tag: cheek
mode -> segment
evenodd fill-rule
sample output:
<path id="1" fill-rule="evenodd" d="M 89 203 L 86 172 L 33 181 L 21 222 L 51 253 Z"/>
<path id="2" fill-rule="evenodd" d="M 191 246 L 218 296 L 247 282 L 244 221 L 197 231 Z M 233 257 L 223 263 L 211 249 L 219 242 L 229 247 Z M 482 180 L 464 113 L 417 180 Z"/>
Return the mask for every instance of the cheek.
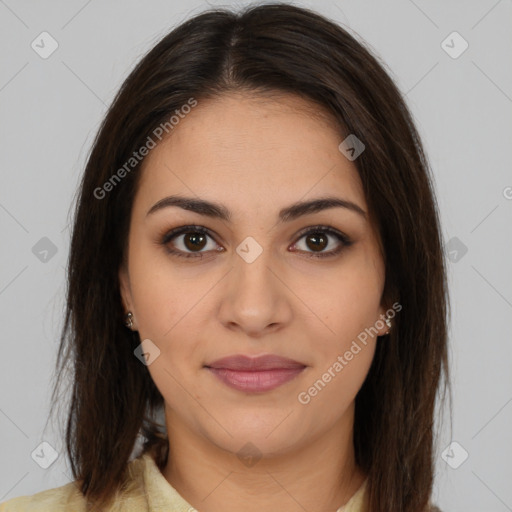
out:
<path id="1" fill-rule="evenodd" d="M 353 266 L 330 276 L 329 281 L 323 289 L 312 288 L 310 282 L 303 284 L 309 288 L 307 295 L 307 303 L 323 324 L 316 322 L 322 330 L 324 338 L 331 338 L 336 349 L 340 349 L 361 333 L 367 328 L 374 325 L 379 318 L 379 312 L 382 290 L 382 285 L 380 277 L 366 268 Z"/>
<path id="2" fill-rule="evenodd" d="M 314 370 L 307 384 L 311 389 L 311 394 L 305 390 L 313 402 L 322 409 L 324 403 L 333 405 L 334 409 L 326 414 L 339 414 L 353 400 L 364 381 L 371 365 L 376 348 L 377 338 L 371 328 L 379 318 L 379 310 L 381 295 L 380 282 L 375 275 L 353 267 L 353 272 L 337 277 L 338 287 L 332 288 L 329 294 L 325 293 L 314 298 L 312 304 L 320 308 L 319 315 L 324 324 L 315 321 L 318 331 L 316 337 L 310 332 L 309 338 L 319 340 L 314 345 Z"/>
<path id="3" fill-rule="evenodd" d="M 366 378 L 374 356 L 376 344 L 374 340 L 364 344 L 356 340 L 355 342 L 348 342 L 342 347 L 338 343 L 338 350 L 333 350 L 325 360 L 315 370 L 305 382 L 305 386 L 299 390 L 300 394 L 296 397 L 298 402 L 310 418 L 318 418 L 320 415 L 325 423 L 334 423 L 350 407 Z"/>
<path id="4" fill-rule="evenodd" d="M 151 288 L 149 280 L 145 285 L 145 290 L 140 290 L 139 300 L 137 304 L 137 314 L 138 328 L 141 339 L 149 338 L 158 346 L 167 365 L 172 365 L 175 369 L 180 365 L 189 365 L 197 359 L 194 354 L 197 348 L 197 344 L 204 338 L 204 313 L 200 299 L 204 294 L 191 293 L 190 288 L 184 288 L 174 283 L 170 286 L 165 286 L 165 282 L 161 280 Z"/>
<path id="5" fill-rule="evenodd" d="M 150 373 L 154 372 L 166 381 L 166 385 L 172 386 L 173 379 L 167 374 L 161 373 L 165 367 L 171 374 L 184 375 L 187 364 L 200 360 L 194 355 L 199 342 L 204 336 L 205 327 L 204 323 L 206 318 L 204 308 L 208 301 L 202 300 L 212 286 L 211 278 L 190 280 L 184 278 L 178 267 L 170 265 L 167 259 L 158 254 L 155 258 L 155 251 L 140 251 L 134 251 L 130 262 L 131 288 L 138 329 L 141 340 L 149 339 L 159 348 L 161 357 L 150 366 Z"/>
<path id="6" fill-rule="evenodd" d="M 165 337 L 173 327 L 176 321 L 176 317 L 183 306 L 183 302 L 178 299 L 181 293 L 175 283 L 171 284 L 166 282 L 165 278 L 159 279 L 153 279 L 154 275 L 150 272 L 145 272 L 144 278 L 133 282 L 132 287 L 134 299 L 134 304 L 137 314 L 137 322 L 140 335 L 146 337 L 159 339 Z"/>
<path id="7" fill-rule="evenodd" d="M 176 265 L 171 264 L 170 257 L 166 254 L 164 249 L 143 238 L 142 234 L 134 233 L 134 241 L 130 250 L 129 266 L 132 297 L 137 316 L 137 323 L 141 337 L 153 339 L 167 338 L 174 330 L 174 326 L 193 306 L 197 299 L 198 289 L 189 280 L 183 279 Z"/>

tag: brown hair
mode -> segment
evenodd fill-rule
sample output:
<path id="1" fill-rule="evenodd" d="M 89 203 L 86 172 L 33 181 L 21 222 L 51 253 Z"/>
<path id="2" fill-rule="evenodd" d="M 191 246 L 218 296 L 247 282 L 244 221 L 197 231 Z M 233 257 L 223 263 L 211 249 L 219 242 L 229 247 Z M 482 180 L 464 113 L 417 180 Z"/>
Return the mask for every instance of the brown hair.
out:
<path id="1" fill-rule="evenodd" d="M 241 14 L 217 8 L 198 14 L 170 32 L 140 61 L 122 85 L 97 134 L 80 184 L 68 264 L 67 308 L 57 360 L 60 377 L 67 363 L 72 363 L 73 379 L 66 431 L 66 446 L 74 477 L 79 480 L 82 492 L 93 507 L 105 505 L 121 487 L 139 434 L 145 441 L 142 451 L 153 451 L 160 469 L 167 463 L 167 440 L 164 427 L 155 420 L 155 414 L 162 410 L 163 400 L 148 371 L 133 354 L 141 339 L 125 327 L 117 272 L 125 256 L 130 214 L 141 163 L 123 173 L 122 182 L 112 182 L 112 177 L 170 116 L 193 98 L 198 101 L 238 91 L 266 94 L 289 92 L 325 108 L 344 129 L 339 139 L 354 133 L 365 145 L 365 150 L 354 162 L 360 175 L 371 217 L 376 221 L 384 251 L 386 276 L 383 300 L 389 304 L 397 301 L 403 306 L 386 341 L 378 343 L 371 369 L 356 398 L 354 442 L 357 463 L 368 475 L 369 509 L 375 512 L 417 512 L 426 508 L 432 492 L 434 465 L 434 423 L 436 398 L 444 374 L 444 402 L 448 380 L 447 341 L 447 288 L 439 220 L 429 166 L 411 116 L 400 93 L 384 67 L 371 52 L 344 29 L 311 10 L 284 4 L 269 4 L 246 8 Z M 111 179 L 108 193 L 97 193 Z"/>

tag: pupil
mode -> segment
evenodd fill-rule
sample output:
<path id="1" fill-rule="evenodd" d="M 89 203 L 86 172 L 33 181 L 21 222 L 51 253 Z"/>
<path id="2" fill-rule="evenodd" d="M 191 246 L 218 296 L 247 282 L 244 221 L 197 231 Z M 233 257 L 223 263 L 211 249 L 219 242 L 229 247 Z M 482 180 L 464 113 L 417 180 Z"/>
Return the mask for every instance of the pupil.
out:
<path id="1" fill-rule="evenodd" d="M 309 248 L 312 249 L 318 248 L 321 250 L 325 248 L 327 244 L 326 238 L 323 234 L 317 233 L 316 234 L 312 234 L 308 236 L 307 240 L 313 240 L 313 246 L 312 246 L 308 243 Z M 318 241 L 321 240 L 320 242 Z"/>
<path id="2" fill-rule="evenodd" d="M 198 249 L 202 249 L 204 246 L 205 237 L 203 234 L 199 233 L 189 233 L 185 235 L 185 244 L 187 248 L 191 250 Z M 189 242 L 191 239 L 192 243 L 190 245 Z M 203 244 L 201 244 L 201 240 L 199 239 L 202 239 Z"/>

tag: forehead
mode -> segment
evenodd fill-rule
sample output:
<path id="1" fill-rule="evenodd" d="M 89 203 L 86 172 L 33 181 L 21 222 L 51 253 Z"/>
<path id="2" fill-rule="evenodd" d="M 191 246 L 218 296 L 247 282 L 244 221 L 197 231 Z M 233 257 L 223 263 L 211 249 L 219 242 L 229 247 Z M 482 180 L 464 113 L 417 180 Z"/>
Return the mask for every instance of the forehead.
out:
<path id="1" fill-rule="evenodd" d="M 250 94 L 232 94 L 199 102 L 147 156 L 143 163 L 138 196 L 145 202 L 156 201 L 167 193 L 182 193 L 212 199 L 232 205 L 234 209 L 262 208 L 271 203 L 277 207 L 314 195 L 336 193 L 365 207 L 364 195 L 357 168 L 337 149 L 345 134 L 334 117 L 314 103 L 293 95 L 258 96 Z"/>

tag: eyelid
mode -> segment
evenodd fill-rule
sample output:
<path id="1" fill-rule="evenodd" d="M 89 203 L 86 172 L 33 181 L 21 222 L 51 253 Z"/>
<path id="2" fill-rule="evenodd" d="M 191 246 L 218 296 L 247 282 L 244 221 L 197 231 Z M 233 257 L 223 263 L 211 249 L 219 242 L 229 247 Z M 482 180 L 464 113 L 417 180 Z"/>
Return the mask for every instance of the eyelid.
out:
<path id="1" fill-rule="evenodd" d="M 219 245 L 216 241 L 210 229 L 197 225 L 183 225 L 167 231 L 164 231 L 159 237 L 160 244 L 166 247 L 168 253 L 174 256 L 186 258 L 202 258 L 209 252 L 188 252 L 177 249 L 171 249 L 166 245 L 173 239 L 181 235 L 193 232 L 203 234 L 213 239 L 217 245 Z"/>
<path id="2" fill-rule="evenodd" d="M 209 236 L 213 238 L 211 230 L 202 226 L 196 225 L 185 225 L 169 230 L 165 230 L 163 234 L 159 237 L 163 243 L 167 243 L 173 238 L 182 234 L 190 232 L 196 232 L 204 234 Z"/>
<path id="3" fill-rule="evenodd" d="M 328 258 L 337 256 L 347 248 L 353 244 L 353 242 L 346 234 L 331 226 L 327 225 L 316 225 L 312 226 L 309 226 L 300 231 L 297 235 L 297 240 L 291 245 L 293 246 L 297 244 L 304 236 L 316 233 L 325 233 L 338 239 L 341 244 L 339 248 L 324 252 L 306 251 L 299 251 L 302 255 L 302 253 L 308 258 Z"/>
<path id="4" fill-rule="evenodd" d="M 337 236 L 342 239 L 342 241 L 346 242 L 347 244 L 352 243 L 350 239 L 347 235 L 333 227 L 328 225 L 312 225 L 314 226 L 309 226 L 301 230 L 297 235 L 297 241 L 305 235 L 310 233 L 319 232 L 325 232 Z"/>

